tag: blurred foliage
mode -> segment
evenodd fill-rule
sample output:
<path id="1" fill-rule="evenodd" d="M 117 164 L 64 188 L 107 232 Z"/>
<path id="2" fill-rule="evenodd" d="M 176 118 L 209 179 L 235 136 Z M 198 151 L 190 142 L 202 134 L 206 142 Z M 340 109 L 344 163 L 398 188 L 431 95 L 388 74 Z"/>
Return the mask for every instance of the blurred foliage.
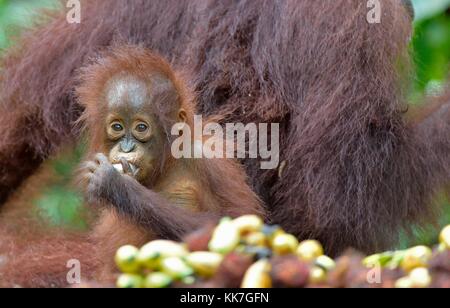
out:
<path id="1" fill-rule="evenodd" d="M 0 0 L 0 49 L 7 48 L 10 42 L 8 38 L 16 34 L 17 34 L 17 27 L 27 27 L 32 25 L 33 18 L 36 14 L 37 9 L 48 8 L 54 7 L 56 2 L 55 0 Z"/>
<path id="2" fill-rule="evenodd" d="M 420 20 L 432 18 L 437 15 L 446 10 L 450 5 L 450 0 L 412 0 L 412 2 L 414 6 L 416 14 L 416 20 Z"/>
<path id="3" fill-rule="evenodd" d="M 412 45 L 414 53 L 414 58 L 416 69 L 416 76 L 413 93 L 414 97 L 413 102 L 418 102 L 423 101 L 422 95 L 433 94 L 437 91 L 439 92 L 448 77 L 450 69 L 450 11 L 447 9 L 430 18 L 426 19 L 417 20 L 415 24 L 415 30 Z M 449 3 L 447 7 L 450 7 L 450 0 L 444 0 Z"/>
<path id="4" fill-rule="evenodd" d="M 450 0 L 413 0 L 416 14 L 416 20 L 414 26 L 414 35 L 411 44 L 416 73 L 411 92 L 411 103 L 418 104 L 425 102 L 425 97 L 431 95 L 439 95 L 448 81 L 450 70 Z M 438 231 L 444 226 L 450 223 L 450 202 L 444 197 L 437 199 L 444 211 L 440 218 L 437 226 L 415 226 L 412 236 L 404 234 L 402 235 L 401 248 L 405 248 L 410 247 L 416 244 L 424 244 L 431 245 L 436 243 Z"/>
<path id="5" fill-rule="evenodd" d="M 450 0 L 413 0 L 416 12 L 415 31 L 411 45 L 414 55 L 414 60 L 417 67 L 417 71 L 411 91 L 411 103 L 417 103 L 424 102 L 424 95 L 435 94 L 440 91 L 447 78 L 450 71 Z M 67 225 L 77 228 L 84 228 L 85 224 L 82 218 L 83 209 L 80 196 L 70 189 L 73 170 L 80 160 L 83 151 L 80 147 L 75 153 L 66 156 L 53 162 L 53 167 L 55 172 L 61 180 L 56 185 L 51 185 L 35 203 L 40 214 L 47 217 L 52 225 Z M 32 17 L 37 8 L 52 7 L 56 0 L 0 0 L 0 48 L 6 48 L 10 43 L 6 37 L 16 33 L 14 29 L 18 26 L 31 26 Z M 409 236 L 403 235 L 402 248 L 418 243 L 431 244 L 436 241 L 437 233 L 435 226 L 415 228 L 412 243 Z M 443 208 L 447 209 L 445 214 L 441 216 L 440 225 L 448 224 L 450 220 L 450 203 L 441 197 Z"/>
<path id="6" fill-rule="evenodd" d="M 60 227 L 62 226 L 71 229 L 81 230 L 86 229 L 87 225 L 84 219 L 85 210 L 83 207 L 83 198 L 78 192 L 71 188 L 74 182 L 74 171 L 81 162 L 84 152 L 84 147 L 80 145 L 73 150 L 66 151 L 50 161 L 56 184 L 51 184 L 48 188 L 43 191 L 41 196 L 34 201 L 37 215 L 46 221 L 51 226 Z"/>

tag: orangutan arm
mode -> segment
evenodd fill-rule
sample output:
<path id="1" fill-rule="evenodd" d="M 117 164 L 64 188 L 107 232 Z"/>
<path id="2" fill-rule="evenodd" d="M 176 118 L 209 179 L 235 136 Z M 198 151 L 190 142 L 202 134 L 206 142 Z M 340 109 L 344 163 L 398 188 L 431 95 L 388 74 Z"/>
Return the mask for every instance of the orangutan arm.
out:
<path id="1" fill-rule="evenodd" d="M 221 211 L 213 210 L 201 212 L 195 212 L 189 209 L 198 205 L 194 204 L 190 207 L 177 206 L 171 203 L 160 194 L 153 191 L 138 183 L 135 179 L 130 176 L 121 174 L 103 157 L 96 166 L 87 166 L 90 171 L 89 182 L 86 194 L 89 203 L 96 204 L 105 204 L 112 207 L 118 214 L 126 218 L 148 230 L 150 230 L 159 237 L 167 239 L 178 240 L 188 233 L 197 229 L 210 221 L 217 221 L 223 216 L 229 214 L 225 211 Z"/>

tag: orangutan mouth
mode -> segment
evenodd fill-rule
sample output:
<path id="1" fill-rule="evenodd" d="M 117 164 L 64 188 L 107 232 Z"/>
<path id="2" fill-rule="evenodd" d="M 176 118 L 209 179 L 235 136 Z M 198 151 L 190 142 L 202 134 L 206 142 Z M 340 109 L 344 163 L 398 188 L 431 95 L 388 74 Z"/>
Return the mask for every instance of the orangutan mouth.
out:
<path id="1" fill-rule="evenodd" d="M 119 173 L 124 174 L 131 174 L 135 176 L 138 174 L 140 169 L 136 166 L 133 164 L 126 161 L 122 161 L 122 163 L 115 164 L 113 165 L 114 167 Z"/>

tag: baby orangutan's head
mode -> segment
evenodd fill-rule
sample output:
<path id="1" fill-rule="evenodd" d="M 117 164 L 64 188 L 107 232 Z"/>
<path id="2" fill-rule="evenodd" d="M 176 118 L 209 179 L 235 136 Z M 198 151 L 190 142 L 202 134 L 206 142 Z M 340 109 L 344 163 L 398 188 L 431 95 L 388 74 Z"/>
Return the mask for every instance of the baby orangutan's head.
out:
<path id="1" fill-rule="evenodd" d="M 170 152 L 170 134 L 173 125 L 179 122 L 187 122 L 190 115 L 185 107 L 184 90 L 175 76 L 170 67 L 164 60 L 140 48 L 126 49 L 127 51 L 121 49 L 115 52 L 113 56 L 107 57 L 86 69 L 79 92 L 80 100 L 86 107 L 84 118 L 92 135 L 91 153 L 102 152 L 119 171 L 133 176 L 142 183 L 147 183 L 152 181 L 159 175 Z"/>

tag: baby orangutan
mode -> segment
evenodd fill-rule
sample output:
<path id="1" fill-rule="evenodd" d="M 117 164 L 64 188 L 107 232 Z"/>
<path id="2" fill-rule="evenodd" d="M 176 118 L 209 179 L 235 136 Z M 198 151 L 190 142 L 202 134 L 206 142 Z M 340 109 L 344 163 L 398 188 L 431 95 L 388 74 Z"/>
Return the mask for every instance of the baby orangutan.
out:
<path id="1" fill-rule="evenodd" d="M 184 84 L 163 59 L 143 49 L 136 47 L 123 47 L 84 70 L 78 91 L 79 99 L 85 107 L 85 113 L 82 119 L 86 126 L 90 144 L 88 156 L 90 160 L 83 164 L 82 175 L 87 182 L 85 195 L 88 203 L 101 209 L 100 220 L 94 232 L 94 238 L 98 243 L 100 257 L 103 261 L 112 260 L 115 250 L 120 246 L 126 244 L 140 245 L 155 238 L 160 238 L 177 240 L 187 233 L 201 226 L 209 220 L 216 220 L 223 216 L 237 216 L 251 213 L 262 214 L 260 201 L 246 183 L 246 175 L 237 162 L 224 159 L 174 159 L 171 153 L 171 144 L 174 139 L 171 135 L 172 127 L 179 128 L 181 132 L 184 125 L 193 125 L 195 105 Z"/>

